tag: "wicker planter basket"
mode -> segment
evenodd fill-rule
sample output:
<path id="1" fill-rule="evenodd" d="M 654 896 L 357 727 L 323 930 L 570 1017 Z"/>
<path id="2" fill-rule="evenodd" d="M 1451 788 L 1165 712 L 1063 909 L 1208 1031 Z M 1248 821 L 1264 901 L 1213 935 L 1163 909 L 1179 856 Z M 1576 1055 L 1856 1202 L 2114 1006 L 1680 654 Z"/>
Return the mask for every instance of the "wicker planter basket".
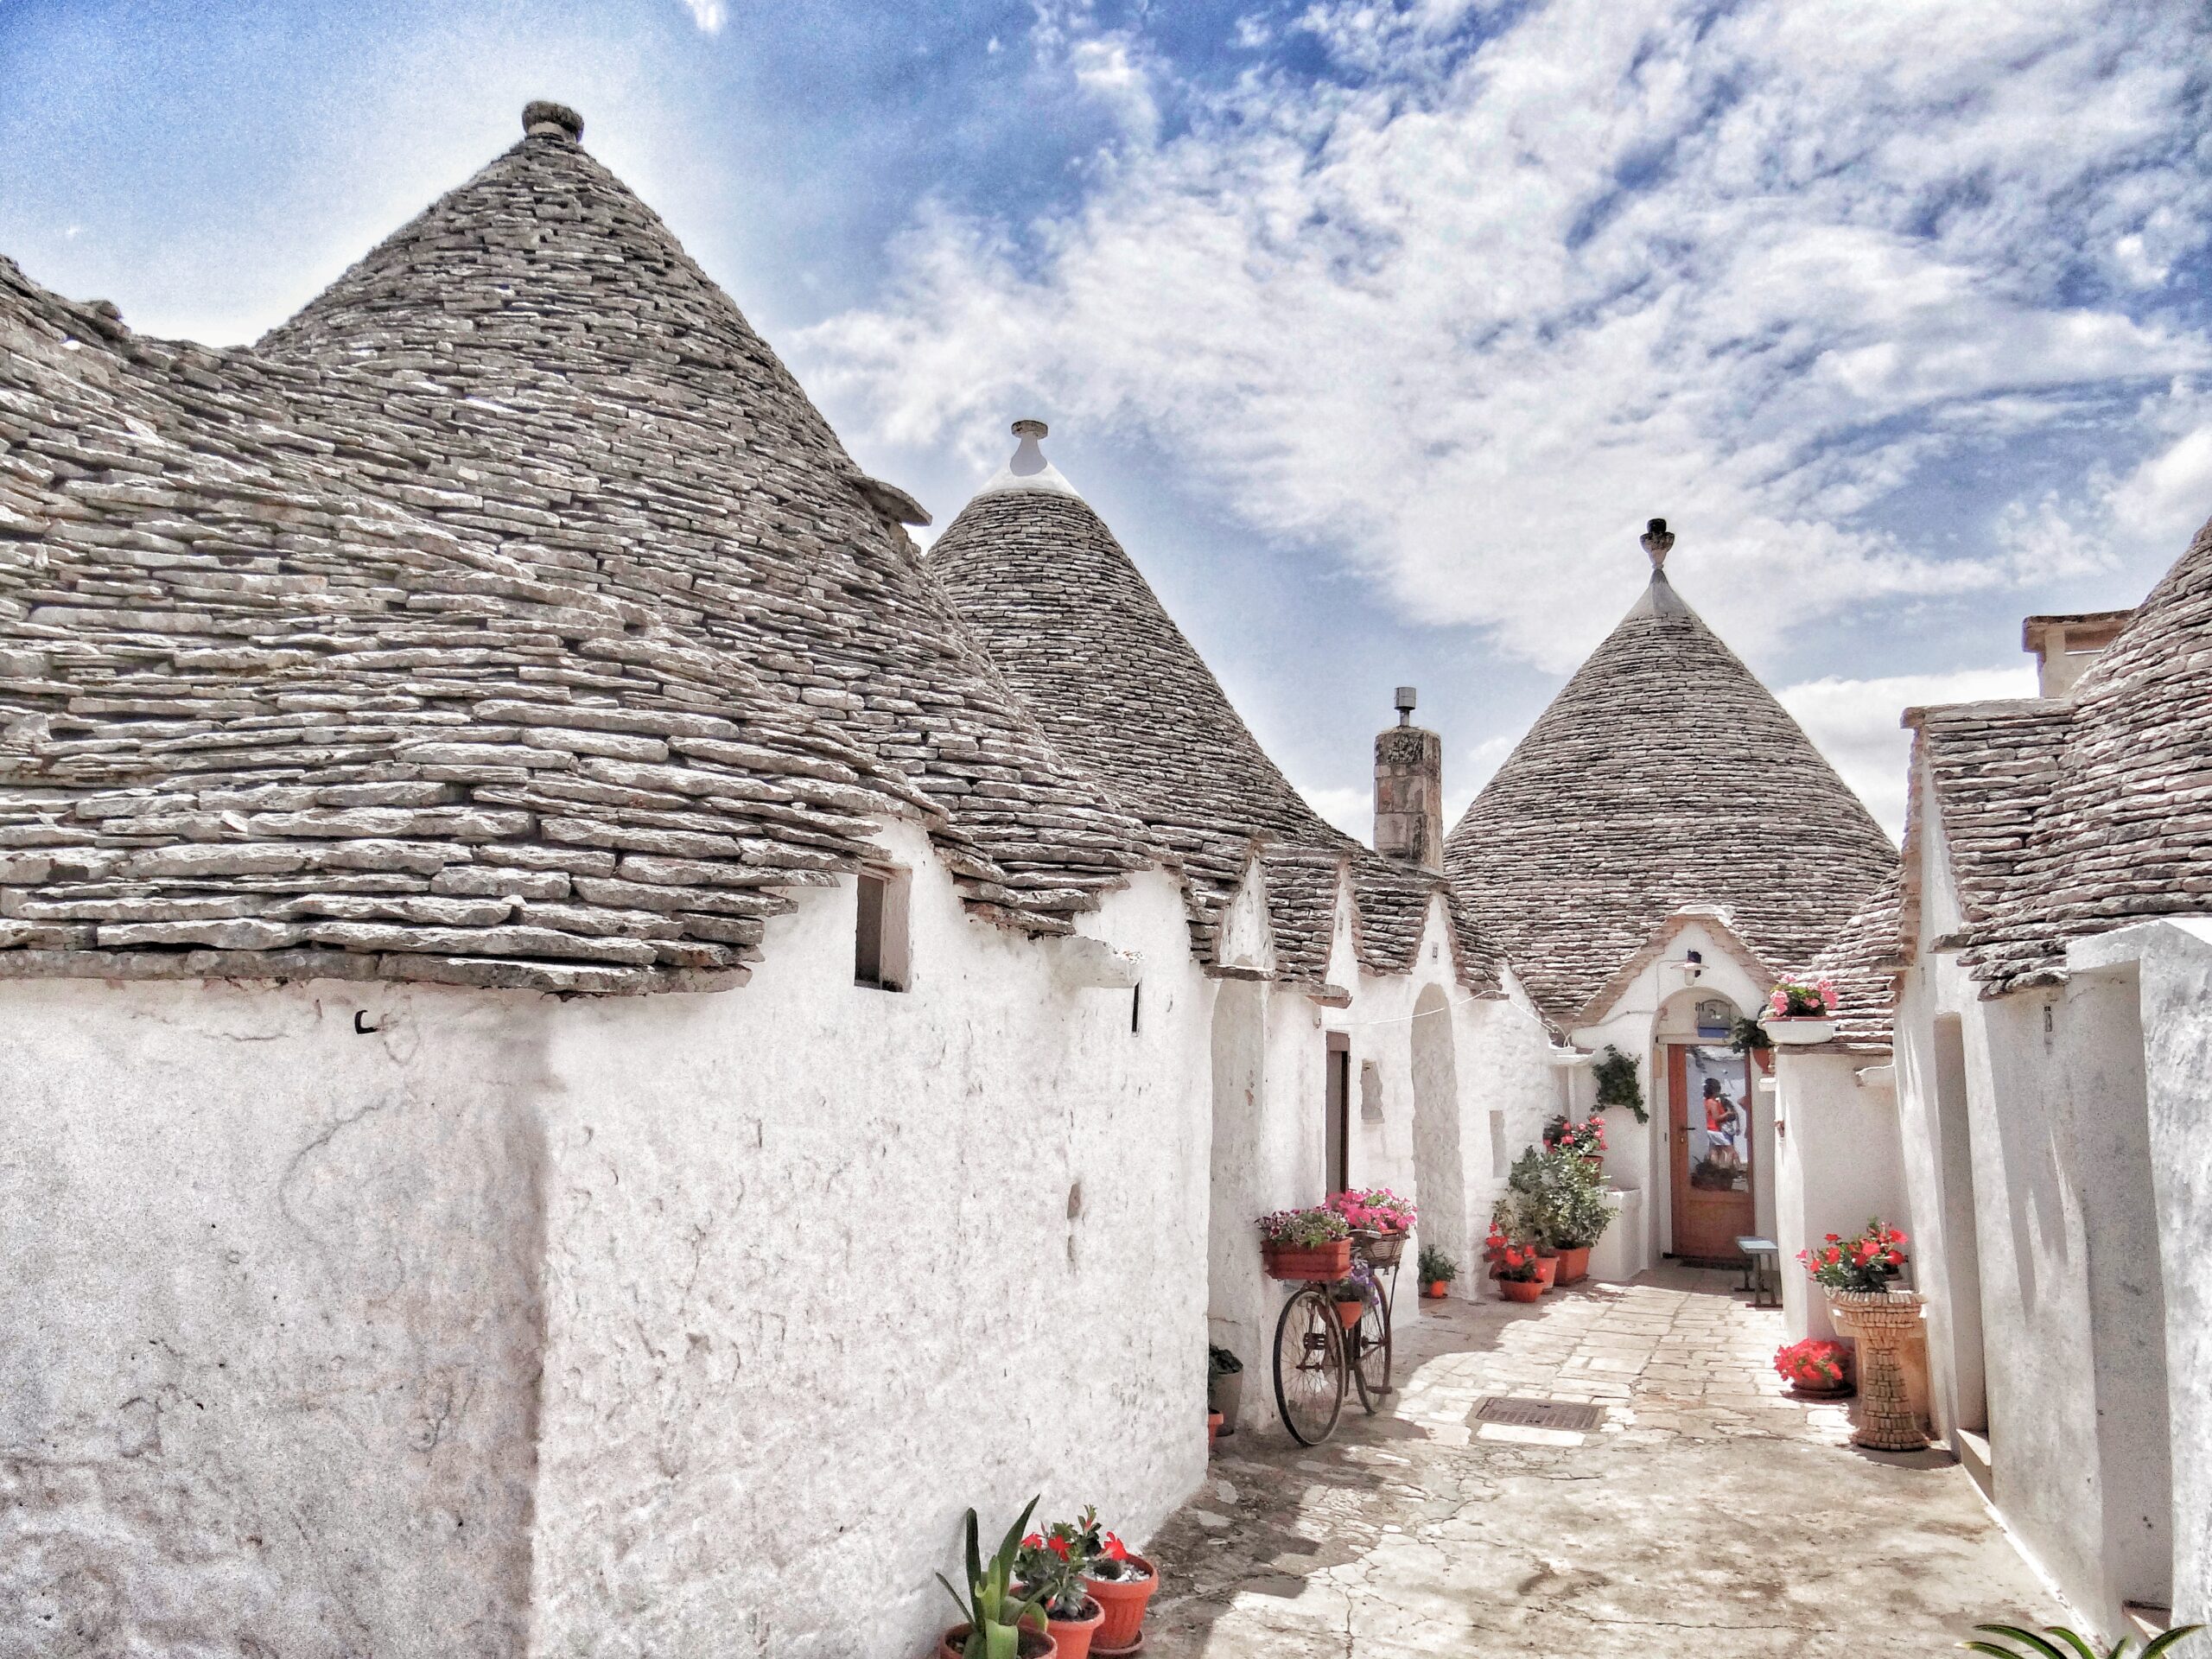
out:
<path id="1" fill-rule="evenodd" d="M 1370 1267 L 1378 1269 L 1392 1268 L 1399 1265 L 1408 1237 L 1407 1233 L 1359 1230 L 1353 1235 L 1359 1253 Z"/>
<path id="2" fill-rule="evenodd" d="M 1910 1399 L 1902 1349 L 1916 1336 L 1923 1316 L 1923 1297 L 1911 1291 L 1853 1292 L 1828 1289 L 1826 1294 L 1831 1317 L 1839 1330 L 1856 1342 L 1858 1387 L 1862 1403 L 1859 1420 L 1851 1436 L 1853 1443 L 1870 1449 L 1900 1452 L 1923 1450 L 1929 1444 Z"/>

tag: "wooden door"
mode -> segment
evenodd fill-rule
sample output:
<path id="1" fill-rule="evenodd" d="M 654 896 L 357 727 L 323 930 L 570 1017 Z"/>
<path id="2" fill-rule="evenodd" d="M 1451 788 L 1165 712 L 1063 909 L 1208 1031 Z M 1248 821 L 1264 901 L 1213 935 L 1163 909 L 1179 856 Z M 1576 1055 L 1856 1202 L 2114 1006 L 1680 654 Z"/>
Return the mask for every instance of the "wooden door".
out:
<path id="1" fill-rule="evenodd" d="M 1332 1194 L 1349 1187 L 1349 1141 L 1350 1052 L 1348 1033 L 1326 1033 L 1325 1097 L 1325 1192 Z"/>
<path id="2" fill-rule="evenodd" d="M 1734 1240 L 1756 1231 L 1752 1088 L 1757 1069 L 1724 1045 L 1671 1044 L 1667 1046 L 1670 1123 L 1669 1147 L 1672 1187 L 1673 1253 L 1679 1260 L 1733 1266 L 1741 1259 Z"/>

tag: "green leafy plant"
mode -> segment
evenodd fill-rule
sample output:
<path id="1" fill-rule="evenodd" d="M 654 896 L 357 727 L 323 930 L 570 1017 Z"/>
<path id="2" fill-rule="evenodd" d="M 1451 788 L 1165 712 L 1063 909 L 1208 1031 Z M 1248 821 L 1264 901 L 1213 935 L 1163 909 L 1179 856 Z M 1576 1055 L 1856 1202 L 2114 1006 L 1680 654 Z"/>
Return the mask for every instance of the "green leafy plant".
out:
<path id="1" fill-rule="evenodd" d="M 1605 1199 L 1599 1179 L 1579 1154 L 1561 1149 L 1541 1150 L 1530 1146 L 1516 1160 L 1508 1177 L 1509 1215 L 1493 1217 L 1513 1236 L 1533 1239 L 1551 1250 L 1584 1249 L 1594 1244 L 1610 1223 L 1612 1212 Z"/>
<path id="2" fill-rule="evenodd" d="M 1021 1588 L 1044 1600 L 1048 1618 L 1081 1620 L 1087 1596 L 1081 1585 L 1098 1543 L 1095 1507 L 1086 1510 L 1078 1520 L 1056 1522 L 1040 1532 L 1029 1534 L 1022 1541 L 1017 1565 Z"/>
<path id="3" fill-rule="evenodd" d="M 941 1572 L 938 1575 L 970 1630 L 963 1649 L 963 1659 L 1019 1659 L 1020 1622 L 1044 1605 L 1047 1592 L 1041 1587 L 1025 1599 L 1017 1593 L 1014 1584 L 1026 1527 L 1042 1494 L 1029 1501 L 1007 1532 L 997 1553 L 986 1564 L 980 1554 L 977 1512 L 971 1507 L 966 1511 L 964 1523 L 966 1576 L 970 1589 L 965 1599 Z"/>
<path id="4" fill-rule="evenodd" d="M 1210 1377 L 1217 1376 L 1240 1373 L 1243 1368 L 1240 1358 L 1231 1351 L 1216 1344 L 1209 1344 L 1208 1374 Z"/>
<path id="5" fill-rule="evenodd" d="M 2006 1624 L 1982 1624 L 1974 1629 L 2018 1645 L 2004 1646 L 1987 1641 L 1967 1641 L 1957 1644 L 1962 1649 L 2007 1659 L 2157 1659 L 2190 1636 L 2206 1628 L 2198 1624 L 2175 1627 L 2149 1640 L 2138 1650 L 2132 1649 L 2130 1639 L 2124 1637 L 2106 1654 L 2101 1654 L 2085 1637 L 2065 1627 L 2046 1627 L 2041 1635 Z"/>
<path id="6" fill-rule="evenodd" d="M 1738 1053 L 1748 1053 L 1755 1051 L 1764 1052 L 1771 1049 L 1771 1042 L 1763 1025 L 1757 1020 L 1745 1015 L 1735 1021 L 1731 1039 L 1731 1047 Z"/>
<path id="7" fill-rule="evenodd" d="M 1433 1246 L 1424 1245 L 1420 1251 L 1418 1260 L 1418 1278 L 1423 1284 L 1441 1281 L 1448 1282 L 1456 1279 L 1459 1270 L 1456 1262 L 1442 1250 Z"/>
<path id="8" fill-rule="evenodd" d="M 1650 1122 L 1634 1061 L 1614 1046 L 1607 1045 L 1592 1065 L 1592 1074 L 1596 1085 L 1596 1104 L 1599 1110 L 1619 1106 L 1630 1109 L 1639 1125 Z"/>

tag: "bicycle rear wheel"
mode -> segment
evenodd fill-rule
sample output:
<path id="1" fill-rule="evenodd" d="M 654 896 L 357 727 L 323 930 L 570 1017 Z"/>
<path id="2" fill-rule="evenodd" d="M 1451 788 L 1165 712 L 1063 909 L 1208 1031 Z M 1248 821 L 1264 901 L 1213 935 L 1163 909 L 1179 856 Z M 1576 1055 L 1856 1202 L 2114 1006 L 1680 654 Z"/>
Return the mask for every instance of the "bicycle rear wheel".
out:
<path id="1" fill-rule="evenodd" d="M 1371 1414 L 1378 1410 L 1382 1401 L 1391 1392 L 1390 1376 L 1392 1358 L 1390 1310 L 1387 1294 L 1379 1282 L 1372 1287 L 1360 1320 L 1350 1334 L 1352 1354 L 1352 1374 L 1363 1406 Z"/>
<path id="2" fill-rule="evenodd" d="M 1303 1446 L 1319 1445 L 1332 1433 L 1340 1415 L 1347 1385 L 1345 1352 L 1342 1328 L 1334 1306 L 1319 1286 L 1307 1283 L 1286 1300 L 1278 1320 L 1274 1347 L 1274 1382 L 1279 1412 L 1289 1433 Z"/>

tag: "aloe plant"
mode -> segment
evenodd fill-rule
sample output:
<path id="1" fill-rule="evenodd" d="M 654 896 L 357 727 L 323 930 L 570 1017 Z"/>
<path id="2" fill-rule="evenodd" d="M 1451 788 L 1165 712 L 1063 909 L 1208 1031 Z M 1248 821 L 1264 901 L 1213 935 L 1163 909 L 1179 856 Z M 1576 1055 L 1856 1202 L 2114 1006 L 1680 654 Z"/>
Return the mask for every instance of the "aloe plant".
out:
<path id="1" fill-rule="evenodd" d="M 1968 1641 L 1958 1644 L 1963 1649 L 2005 1659 L 2156 1659 L 2204 1626 L 2194 1624 L 2173 1628 L 2149 1640 L 2138 1650 L 2132 1649 L 2130 1638 L 2123 1638 L 2105 1655 L 2100 1655 L 2088 1641 L 2073 1630 L 2062 1627 L 2047 1627 L 2040 1635 L 2013 1626 L 1993 1624 L 1976 1624 L 1975 1630 L 2019 1645 L 2012 1648 L 1986 1641 Z"/>
<path id="2" fill-rule="evenodd" d="M 966 1511 L 964 1522 L 966 1574 L 970 1591 L 965 1599 L 941 1573 L 936 1576 L 951 1597 L 971 1630 L 963 1650 L 964 1659 L 1018 1659 L 1020 1623 L 1040 1608 L 1049 1591 L 1048 1586 L 1025 1599 L 1018 1599 L 1014 1589 L 1014 1574 L 1025 1529 L 1042 1494 L 1032 1498 L 1007 1532 L 996 1554 L 987 1563 L 981 1557 L 977 1512 L 971 1507 Z"/>

